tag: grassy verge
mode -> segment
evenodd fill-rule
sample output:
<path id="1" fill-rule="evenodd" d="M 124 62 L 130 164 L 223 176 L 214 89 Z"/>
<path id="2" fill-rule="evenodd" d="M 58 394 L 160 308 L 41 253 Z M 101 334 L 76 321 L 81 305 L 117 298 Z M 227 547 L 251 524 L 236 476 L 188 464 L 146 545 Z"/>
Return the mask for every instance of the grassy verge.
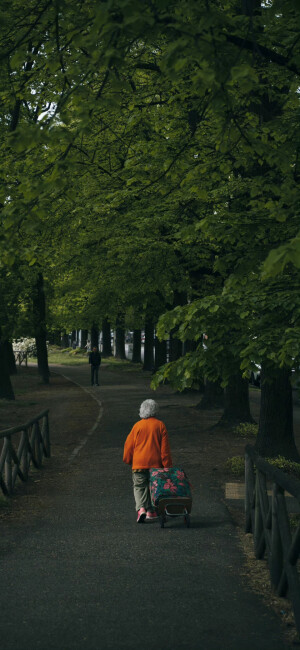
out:
<path id="1" fill-rule="evenodd" d="M 68 348 L 65 349 L 49 348 L 48 353 L 48 361 L 50 365 L 52 364 L 70 366 L 70 365 L 75 366 L 84 365 L 88 364 L 88 353 L 84 350 Z M 125 360 L 113 357 L 107 357 L 109 358 L 102 357 L 102 364 L 110 370 L 137 371 L 142 369 L 142 364 L 133 363 L 129 360 L 125 359 Z M 30 357 L 29 362 L 32 363 L 37 363 L 36 357 Z"/>
<path id="2" fill-rule="evenodd" d="M 88 363 L 88 353 L 84 350 L 74 350 L 71 348 L 62 349 L 62 350 L 49 348 L 48 353 L 48 360 L 49 364 L 66 365 L 84 365 Z M 37 359 L 34 357 L 30 357 L 29 360 L 30 363 L 37 363 Z"/>
<path id="3" fill-rule="evenodd" d="M 110 358 L 103 358 L 103 364 L 105 364 L 105 367 L 109 369 L 110 370 L 132 371 L 140 371 L 142 368 L 142 364 L 133 363 L 129 360 L 125 359 L 125 360 L 112 357 L 108 357 Z"/>

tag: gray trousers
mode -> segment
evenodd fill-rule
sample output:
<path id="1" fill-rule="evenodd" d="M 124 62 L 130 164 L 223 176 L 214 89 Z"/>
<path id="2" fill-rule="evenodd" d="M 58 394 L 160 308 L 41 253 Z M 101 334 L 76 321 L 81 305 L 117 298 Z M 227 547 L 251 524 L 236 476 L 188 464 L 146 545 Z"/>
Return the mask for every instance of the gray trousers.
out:
<path id="1" fill-rule="evenodd" d="M 138 472 L 132 472 L 133 484 L 133 489 L 136 507 L 137 512 L 142 507 L 147 510 L 153 510 L 151 500 L 149 489 L 149 470 L 145 470 Z"/>

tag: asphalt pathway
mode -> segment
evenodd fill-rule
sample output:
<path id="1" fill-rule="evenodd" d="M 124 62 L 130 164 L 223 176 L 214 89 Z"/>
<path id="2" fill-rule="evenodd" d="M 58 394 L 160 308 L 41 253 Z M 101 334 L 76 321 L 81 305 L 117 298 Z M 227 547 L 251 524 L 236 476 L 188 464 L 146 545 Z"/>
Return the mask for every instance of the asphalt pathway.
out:
<path id="1" fill-rule="evenodd" d="M 32 518 L 3 523 L 0 541 L 1 586 L 0 595 L 1 650 L 134 650 L 254 650 L 283 650 L 288 647 L 284 644 L 279 620 L 243 582 L 238 570 L 243 560 L 234 526 L 218 491 L 202 480 L 195 453 L 186 469 L 194 488 L 194 496 L 191 529 L 186 529 L 181 518 L 168 522 L 163 531 L 156 522 L 136 525 L 130 468 L 122 464 L 123 443 L 132 425 L 138 418 L 138 408 L 142 400 L 150 396 L 149 376 L 101 369 L 101 388 L 88 387 L 89 368 L 71 367 L 61 371 L 65 376 L 82 386 L 99 403 L 99 415 L 92 429 L 83 432 L 81 444 L 71 450 L 63 478 L 51 492 L 46 508 Z M 165 387 L 155 396 L 161 407 L 161 417 L 167 425 L 175 463 L 180 464 L 186 439 L 191 446 L 198 435 L 194 428 L 188 396 L 178 396 Z"/>

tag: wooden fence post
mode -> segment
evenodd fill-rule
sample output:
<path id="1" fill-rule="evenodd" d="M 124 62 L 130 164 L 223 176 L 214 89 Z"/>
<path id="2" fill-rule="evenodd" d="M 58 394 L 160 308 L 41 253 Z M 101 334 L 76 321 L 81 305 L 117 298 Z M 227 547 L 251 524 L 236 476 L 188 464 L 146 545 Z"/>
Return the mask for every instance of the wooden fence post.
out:
<path id="1" fill-rule="evenodd" d="M 42 463 L 42 454 L 41 435 L 40 430 L 39 423 L 37 420 L 33 426 L 34 434 L 34 444 L 36 460 L 38 467 L 41 467 Z"/>
<path id="2" fill-rule="evenodd" d="M 255 498 L 254 487 L 254 469 L 253 462 L 250 456 L 246 452 L 245 459 L 245 532 L 249 533 L 253 532 L 254 526 L 254 502 Z"/>
<path id="3" fill-rule="evenodd" d="M 262 516 L 261 511 L 261 506 L 259 484 L 258 470 L 256 475 L 255 500 L 255 516 L 254 539 L 254 543 L 255 555 L 257 559 L 261 559 L 264 557 L 265 547 L 264 529 Z"/>
<path id="4" fill-rule="evenodd" d="M 37 469 L 42 466 L 43 455 L 50 457 L 50 437 L 48 415 L 49 409 L 46 409 L 35 418 L 23 425 L 0 431 L 0 439 L 3 443 L 0 455 L 0 487 L 5 495 L 12 494 L 17 475 L 23 481 L 27 480 L 31 461 Z M 15 449 L 13 443 L 13 434 L 21 433 L 17 448 Z M 43 421 L 40 429 L 39 420 Z"/>
<path id="5" fill-rule="evenodd" d="M 26 478 L 28 477 L 29 467 L 29 460 L 28 456 L 29 452 L 28 445 L 28 432 L 26 426 L 22 432 L 22 439 L 21 441 L 23 444 L 21 455 L 21 467 L 24 477 Z"/>
<path id="6" fill-rule="evenodd" d="M 271 549 L 269 562 L 271 581 L 275 590 L 279 583 L 282 574 L 283 564 L 283 553 L 280 532 L 279 527 L 277 503 L 277 494 L 282 493 L 282 489 L 276 483 L 273 484 L 272 501 L 272 522 L 271 545 Z"/>
<path id="7" fill-rule="evenodd" d="M 49 459 L 51 456 L 51 448 L 50 439 L 49 426 L 49 422 L 48 411 L 43 418 L 42 431 L 42 435 L 44 442 L 46 453 L 46 455 Z"/>
<path id="8" fill-rule="evenodd" d="M 246 483 L 249 483 L 250 469 L 250 464 L 247 460 L 248 455 L 251 459 L 256 470 L 255 497 L 255 506 L 254 527 L 252 521 L 253 539 L 256 558 L 261 559 L 266 551 L 272 585 L 279 596 L 289 598 L 293 607 L 296 626 L 300 634 L 300 578 L 297 564 L 300 556 L 300 523 L 292 538 L 290 521 L 286 499 L 286 493 L 293 496 L 299 507 L 300 501 L 300 481 L 295 477 L 289 475 L 260 457 L 254 447 L 247 446 L 245 451 Z M 250 527 L 250 496 L 249 485 L 247 485 L 245 506 L 247 517 L 247 526 Z M 273 481 L 272 500 L 270 504 L 268 493 L 268 481 Z"/>
<path id="9" fill-rule="evenodd" d="M 9 496 L 12 492 L 12 462 L 10 446 L 10 438 L 7 438 L 8 445 L 7 450 L 5 462 L 5 482 Z"/>

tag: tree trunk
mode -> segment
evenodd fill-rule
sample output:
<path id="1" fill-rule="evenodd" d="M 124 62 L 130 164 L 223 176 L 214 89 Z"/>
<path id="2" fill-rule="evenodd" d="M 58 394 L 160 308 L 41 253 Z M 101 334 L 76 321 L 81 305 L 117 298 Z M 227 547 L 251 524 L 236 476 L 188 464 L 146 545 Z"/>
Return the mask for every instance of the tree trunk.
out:
<path id="1" fill-rule="evenodd" d="M 93 347 L 97 347 L 98 349 L 99 341 L 99 330 L 97 325 L 93 324 L 91 328 L 91 350 Z"/>
<path id="2" fill-rule="evenodd" d="M 169 357 L 170 362 L 178 360 L 183 354 L 183 345 L 182 341 L 175 336 L 176 332 L 176 328 L 175 330 L 170 332 Z M 173 307 L 180 306 L 184 306 L 187 302 L 187 297 L 186 292 L 182 292 L 175 290 L 174 294 Z"/>
<path id="3" fill-rule="evenodd" d="M 169 359 L 170 362 L 178 360 L 182 355 L 183 353 L 183 345 L 181 340 L 173 336 L 173 334 L 171 331 L 170 336 Z"/>
<path id="4" fill-rule="evenodd" d="M 111 334 L 111 325 L 107 318 L 104 318 L 102 324 L 102 353 L 103 357 L 108 357 L 112 356 Z"/>
<path id="5" fill-rule="evenodd" d="M 266 456 L 273 457 L 281 455 L 290 460 L 300 462 L 299 454 L 295 444 L 293 428 L 293 412 L 292 389 L 290 378 L 290 370 L 286 368 L 280 368 L 269 363 L 262 365 L 261 382 L 261 397 L 259 429 L 256 445 L 257 450 L 261 456 Z"/>
<path id="6" fill-rule="evenodd" d="M 82 329 L 81 332 L 81 336 L 80 345 L 81 349 L 85 349 L 87 344 L 88 334 L 88 330 L 86 329 Z"/>
<path id="7" fill-rule="evenodd" d="M 120 315 L 117 319 L 116 326 L 116 357 L 122 359 L 126 359 L 125 348 L 125 335 L 124 320 L 123 316 Z"/>
<path id="8" fill-rule="evenodd" d="M 67 348 L 69 345 L 69 338 L 67 333 L 65 332 L 63 332 L 61 336 L 61 347 L 63 348 Z"/>
<path id="9" fill-rule="evenodd" d="M 159 368 L 159 367 L 165 364 L 167 360 L 167 349 L 166 342 L 165 340 L 161 341 L 156 337 L 155 338 L 155 364 L 154 368 L 156 372 Z"/>
<path id="10" fill-rule="evenodd" d="M 217 408 L 224 408 L 224 391 L 221 385 L 220 380 L 215 381 L 211 381 L 206 379 L 204 385 L 204 393 L 201 401 L 197 407 L 202 410 Z"/>
<path id="11" fill-rule="evenodd" d="M 133 334 L 133 347 L 132 362 L 135 363 L 141 363 L 141 330 L 139 329 L 134 329 Z"/>
<path id="12" fill-rule="evenodd" d="M 46 311 L 43 276 L 42 273 L 39 273 L 36 284 L 33 291 L 33 318 L 37 351 L 38 371 L 41 376 L 44 384 L 49 384 L 49 379 L 50 373 L 48 365 L 48 356 L 46 340 Z"/>
<path id="13" fill-rule="evenodd" d="M 11 400 L 15 400 L 15 397 L 13 389 L 10 378 L 6 349 L 6 341 L 0 340 L 0 398 L 3 398 Z"/>
<path id="14" fill-rule="evenodd" d="M 10 376 L 11 375 L 17 374 L 17 368 L 14 354 L 12 344 L 10 341 L 6 340 L 3 343 L 7 360 L 7 364 Z"/>
<path id="15" fill-rule="evenodd" d="M 152 320 L 147 320 L 145 324 L 145 337 L 144 350 L 144 354 L 143 371 L 152 371 L 154 368 L 154 354 L 153 350 L 154 344 L 154 326 Z"/>
<path id="16" fill-rule="evenodd" d="M 60 330 L 55 330 L 50 333 L 50 335 L 48 332 L 48 339 L 50 344 L 57 345 L 61 345 L 61 334 Z"/>
<path id="17" fill-rule="evenodd" d="M 185 355 L 189 352 L 192 352 L 196 350 L 197 348 L 197 342 L 195 341 L 187 340 L 183 342 L 182 349 L 182 354 Z"/>
<path id="18" fill-rule="evenodd" d="M 249 384 L 248 380 L 243 378 L 240 372 L 238 372 L 229 378 L 229 381 L 225 389 L 224 402 L 224 412 L 220 422 L 227 424 L 238 424 L 242 422 L 249 422 L 253 423 L 254 421 L 251 415 L 249 399 Z"/>
<path id="19" fill-rule="evenodd" d="M 73 349 L 76 349 L 77 345 L 77 330 L 73 330 L 72 332 L 71 341 L 71 345 Z"/>

